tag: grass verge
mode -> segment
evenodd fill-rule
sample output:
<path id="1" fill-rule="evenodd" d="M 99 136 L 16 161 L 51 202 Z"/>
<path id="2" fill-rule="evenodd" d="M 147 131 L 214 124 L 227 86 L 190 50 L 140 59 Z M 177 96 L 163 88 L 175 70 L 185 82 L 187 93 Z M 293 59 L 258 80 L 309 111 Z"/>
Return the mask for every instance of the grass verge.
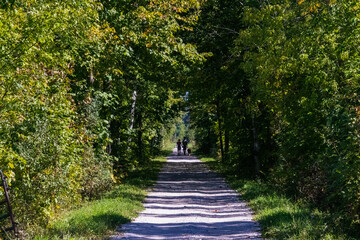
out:
<path id="1" fill-rule="evenodd" d="M 297 203 L 290 198 L 283 195 L 280 191 L 276 190 L 267 184 L 261 181 L 249 180 L 245 180 L 235 174 L 233 170 L 212 158 L 201 158 L 202 161 L 207 163 L 211 169 L 223 175 L 231 187 L 241 193 L 242 197 L 255 212 L 255 218 L 261 225 L 263 237 L 267 239 L 297 239 L 302 240 L 307 239 L 324 239 L 328 240 L 337 239 L 352 239 L 341 234 L 336 233 L 327 222 L 329 214 L 310 207 L 303 204 Z"/>
<path id="2" fill-rule="evenodd" d="M 109 192 L 103 195 L 101 199 L 94 201 L 88 202 L 79 208 L 64 213 L 52 222 L 47 232 L 34 238 L 36 240 L 65 239 L 76 239 L 80 240 L 84 239 L 104 239 L 113 234 L 117 226 L 129 222 L 136 217 L 143 208 L 142 203 L 147 194 L 147 189 L 155 183 L 163 162 L 167 161 L 165 157 L 159 157 L 154 159 L 146 166 L 141 167 L 129 173 L 128 177 L 119 185 Z M 169 151 L 165 151 L 161 154 L 165 156 Z"/>

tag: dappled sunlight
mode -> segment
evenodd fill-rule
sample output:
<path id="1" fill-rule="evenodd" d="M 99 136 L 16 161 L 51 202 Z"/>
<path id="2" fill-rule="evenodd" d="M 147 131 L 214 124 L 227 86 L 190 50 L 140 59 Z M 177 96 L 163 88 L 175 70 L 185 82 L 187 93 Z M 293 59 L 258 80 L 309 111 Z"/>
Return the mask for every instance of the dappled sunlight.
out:
<path id="1" fill-rule="evenodd" d="M 206 165 L 196 158 L 191 156 L 178 155 L 174 151 L 172 156 L 168 157 L 168 160 L 159 176 L 158 181 L 154 189 L 148 196 L 144 204 L 146 210 L 132 223 L 124 225 L 118 229 L 120 235 L 112 239 L 244 239 L 261 239 L 260 229 L 258 223 L 252 220 L 252 213 L 246 205 L 246 204 L 238 199 L 238 193 L 231 189 L 223 179 L 215 173 L 210 171 Z"/>

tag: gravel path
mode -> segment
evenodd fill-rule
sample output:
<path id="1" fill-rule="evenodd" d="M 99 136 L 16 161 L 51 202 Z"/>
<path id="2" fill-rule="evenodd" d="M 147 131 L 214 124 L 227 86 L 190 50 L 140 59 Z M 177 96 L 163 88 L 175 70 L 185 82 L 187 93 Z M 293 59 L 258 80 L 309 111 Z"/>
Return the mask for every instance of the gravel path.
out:
<path id="1" fill-rule="evenodd" d="M 118 230 L 120 234 L 111 238 L 113 240 L 128 239 L 132 240 L 139 239 L 228 239 L 261 239 L 260 228 L 258 223 L 252 220 L 252 213 L 245 203 L 238 199 L 238 193 L 231 189 L 220 176 L 210 171 L 206 165 L 194 157 L 184 156 L 177 156 L 174 154 L 169 157 L 162 170 L 153 191 L 148 194 L 144 204 L 145 210 L 131 223 L 122 225 Z"/>

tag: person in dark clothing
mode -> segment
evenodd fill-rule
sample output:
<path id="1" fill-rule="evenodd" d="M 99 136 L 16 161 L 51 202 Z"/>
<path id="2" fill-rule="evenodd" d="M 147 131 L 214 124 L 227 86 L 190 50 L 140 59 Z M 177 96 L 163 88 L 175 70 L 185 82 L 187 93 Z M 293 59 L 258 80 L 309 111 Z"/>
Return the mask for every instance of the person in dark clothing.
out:
<path id="1" fill-rule="evenodd" d="M 177 144 L 178 155 L 180 155 L 181 150 L 181 146 L 182 144 L 180 139 L 179 139 L 176 144 Z"/>
<path id="2" fill-rule="evenodd" d="M 186 155 L 187 146 L 188 142 L 186 138 L 184 136 L 183 142 L 182 140 L 182 144 L 184 155 Z"/>

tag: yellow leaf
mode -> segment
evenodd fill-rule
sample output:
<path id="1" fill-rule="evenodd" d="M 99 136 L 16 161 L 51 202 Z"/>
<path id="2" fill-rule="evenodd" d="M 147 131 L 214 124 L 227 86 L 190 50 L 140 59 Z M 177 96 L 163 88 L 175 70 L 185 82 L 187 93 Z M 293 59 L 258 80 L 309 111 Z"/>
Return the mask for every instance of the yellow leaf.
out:
<path id="1" fill-rule="evenodd" d="M 7 165 L 12 169 L 14 169 L 15 168 L 13 164 L 11 162 Z"/>

